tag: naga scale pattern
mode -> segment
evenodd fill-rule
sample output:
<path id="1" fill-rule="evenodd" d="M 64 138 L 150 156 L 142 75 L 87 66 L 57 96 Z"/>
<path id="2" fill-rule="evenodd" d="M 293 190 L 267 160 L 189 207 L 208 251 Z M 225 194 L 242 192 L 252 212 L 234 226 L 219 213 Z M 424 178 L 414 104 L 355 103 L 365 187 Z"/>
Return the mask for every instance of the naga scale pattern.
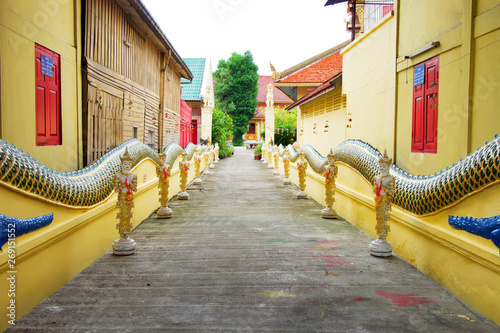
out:
<path id="1" fill-rule="evenodd" d="M 133 166 L 137 165 L 140 161 L 146 158 L 151 158 L 155 163 L 159 164 L 159 158 L 157 153 L 149 147 L 136 139 L 131 139 L 112 150 L 96 162 L 80 170 L 64 173 L 48 168 L 26 153 L 12 145 L 8 144 L 5 140 L 0 140 L 0 184 L 13 188 L 23 193 L 45 199 L 53 203 L 74 208 L 87 208 L 96 205 L 105 200 L 113 193 L 114 185 L 114 176 L 120 169 L 120 158 L 127 147 L 130 155 L 133 160 Z M 172 143 L 165 150 L 167 154 L 167 163 L 172 165 L 175 160 L 184 151 L 178 144 Z M 190 145 L 185 148 L 190 159 L 198 147 L 194 145 Z"/>
<path id="2" fill-rule="evenodd" d="M 390 172 L 395 178 L 396 184 L 396 190 L 393 200 L 393 204 L 411 213 L 422 216 L 434 214 L 461 201 L 468 196 L 476 193 L 490 186 L 500 182 L 500 135 L 496 135 L 494 139 L 459 161 L 434 175 L 422 176 L 411 175 L 392 164 Z M 336 160 L 344 163 L 356 170 L 372 185 L 374 178 L 378 173 L 379 166 L 378 161 L 382 156 L 380 152 L 370 145 L 359 140 L 347 140 L 335 148 L 333 152 L 336 156 Z M 323 173 L 324 167 L 327 163 L 327 158 L 322 156 L 312 146 L 306 145 L 302 149 L 312 169 L 319 174 Z M 280 147 L 280 156 L 287 149 L 290 154 L 291 162 L 297 160 L 299 153 L 290 145 L 286 148 Z"/>

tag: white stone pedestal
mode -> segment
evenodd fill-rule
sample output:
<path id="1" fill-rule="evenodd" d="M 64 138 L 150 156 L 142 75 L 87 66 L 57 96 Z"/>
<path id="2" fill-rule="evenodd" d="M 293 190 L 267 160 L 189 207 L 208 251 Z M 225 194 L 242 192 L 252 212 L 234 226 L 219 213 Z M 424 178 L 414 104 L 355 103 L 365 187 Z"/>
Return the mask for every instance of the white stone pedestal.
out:
<path id="1" fill-rule="evenodd" d="M 267 164 L 267 162 L 263 156 L 262 159 L 262 163 Z"/>
<path id="2" fill-rule="evenodd" d="M 185 192 L 180 192 L 178 195 L 178 199 L 181 200 L 188 200 L 189 196 L 189 194 L 188 193 L 184 191 Z"/>
<path id="3" fill-rule="evenodd" d="M 136 249 L 136 242 L 128 237 L 128 234 L 122 234 L 120 238 L 120 239 L 115 240 L 115 241 L 112 245 L 114 255 L 125 256 L 134 254 Z"/>
<path id="4" fill-rule="evenodd" d="M 392 256 L 392 245 L 384 239 L 383 238 L 379 238 L 379 239 L 372 241 L 369 246 L 370 253 L 372 256 L 381 257 L 387 257 Z"/>
<path id="5" fill-rule="evenodd" d="M 336 211 L 330 207 L 327 207 L 323 209 L 321 213 L 322 218 L 329 219 L 335 219 L 336 217 Z"/>
<path id="6" fill-rule="evenodd" d="M 273 172 L 273 175 L 279 175 L 279 172 L 276 168 Z"/>
<path id="7" fill-rule="evenodd" d="M 210 175 L 211 173 L 208 168 L 202 172 L 204 173 L 202 174 L 206 175 Z"/>
<path id="8" fill-rule="evenodd" d="M 212 164 L 210 165 L 209 166 L 210 169 L 214 169 L 216 167 Z"/>
<path id="9" fill-rule="evenodd" d="M 202 179 L 200 178 L 196 178 L 193 182 L 194 185 L 201 185 L 202 183 Z"/>
<path id="10" fill-rule="evenodd" d="M 157 212 L 157 218 L 160 219 L 167 219 L 172 217 L 173 212 L 168 206 L 166 207 L 161 207 Z"/>
<path id="11" fill-rule="evenodd" d="M 297 199 L 307 199 L 308 197 L 307 193 L 305 191 L 301 190 L 297 193 Z"/>
<path id="12" fill-rule="evenodd" d="M 268 166 L 268 168 L 273 169 L 274 167 L 272 163 L 269 163 Z"/>
<path id="13" fill-rule="evenodd" d="M 291 180 L 289 178 L 285 178 L 284 180 L 283 178 L 283 185 L 291 185 Z"/>

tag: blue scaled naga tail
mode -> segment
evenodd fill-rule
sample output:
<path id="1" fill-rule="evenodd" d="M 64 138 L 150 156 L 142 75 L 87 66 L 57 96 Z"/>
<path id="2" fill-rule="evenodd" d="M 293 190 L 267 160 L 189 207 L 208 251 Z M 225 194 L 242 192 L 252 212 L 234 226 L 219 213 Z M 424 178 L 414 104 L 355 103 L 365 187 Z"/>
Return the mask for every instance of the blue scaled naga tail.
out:
<path id="1" fill-rule="evenodd" d="M 1 227 L 0 232 L 0 252 L 2 247 L 9 239 L 16 238 L 20 236 L 42 228 L 49 225 L 53 220 L 53 213 L 49 213 L 51 214 L 25 219 L 20 219 L 3 215 L 0 214 L 0 223 Z"/>

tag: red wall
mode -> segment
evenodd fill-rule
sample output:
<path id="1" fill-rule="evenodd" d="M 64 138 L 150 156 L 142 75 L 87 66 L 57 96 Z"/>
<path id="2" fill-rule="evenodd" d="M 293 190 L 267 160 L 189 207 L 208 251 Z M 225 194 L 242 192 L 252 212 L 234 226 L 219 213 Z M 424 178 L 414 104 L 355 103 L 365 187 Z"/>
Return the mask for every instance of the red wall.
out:
<path id="1" fill-rule="evenodd" d="M 180 146 L 184 148 L 189 142 L 196 144 L 197 136 L 197 129 L 193 128 L 192 119 L 192 110 L 185 101 L 181 99 L 181 105 L 180 114 L 181 118 L 180 131 Z"/>

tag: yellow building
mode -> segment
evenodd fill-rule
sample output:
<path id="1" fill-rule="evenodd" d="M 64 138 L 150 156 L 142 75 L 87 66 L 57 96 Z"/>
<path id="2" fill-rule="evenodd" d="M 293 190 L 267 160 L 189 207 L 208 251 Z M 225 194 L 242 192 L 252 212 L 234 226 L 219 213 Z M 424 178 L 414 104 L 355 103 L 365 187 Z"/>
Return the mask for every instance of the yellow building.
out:
<path id="1" fill-rule="evenodd" d="M 479 148 L 498 154 L 494 143 L 485 146 L 485 142 L 493 140 L 500 131 L 498 81 L 500 66 L 496 59 L 500 51 L 500 0 L 455 1 L 407 0 L 394 2 L 394 8 L 376 24 L 362 33 L 341 51 L 343 58 L 341 95 L 346 97 L 345 132 L 338 126 L 338 137 L 317 141 L 327 119 L 332 129 L 343 120 L 335 118 L 336 110 L 327 116 L 324 100 L 338 91 L 339 86 L 322 96 L 314 96 L 314 90 L 301 101 L 303 136 L 301 146 L 309 144 L 324 156 L 329 149 L 336 147 L 344 132 L 345 139 L 362 140 L 382 152 L 386 149 L 396 167 L 392 171 L 406 186 L 407 199 L 417 206 L 427 204 L 427 200 L 415 195 L 415 188 L 431 188 L 441 199 L 440 208 L 424 212 L 393 204 L 391 215 L 389 240 L 393 245 L 394 252 L 399 255 L 495 322 L 500 324 L 500 286 L 500 258 L 498 248 L 489 240 L 476 235 L 451 228 L 449 216 L 486 218 L 499 215 L 500 191 L 498 172 L 490 168 L 497 168 L 499 156 L 482 155 L 475 150 Z M 373 189 L 366 176 L 353 163 L 339 163 L 335 207 L 338 214 L 376 238 Z M 308 172 L 308 193 L 318 201 L 324 203 L 324 180 L 318 175 L 319 170 Z M 374 156 L 368 145 L 346 144 L 365 156 Z M 450 184 L 452 175 L 461 175 L 463 181 Z M 469 190 L 472 183 L 477 185 L 476 190 Z M 445 205 L 443 199 L 455 198 Z M 316 123 L 316 133 L 309 133 Z M 334 83 L 326 81 L 323 88 Z M 485 167 L 481 163 L 487 160 L 489 164 Z M 355 163 L 364 163 L 359 158 Z"/>
<path id="2" fill-rule="evenodd" d="M 397 165 L 409 172 L 420 174 L 429 174 L 439 171 L 482 146 L 500 132 L 500 114 L 497 109 L 500 102 L 498 91 L 499 63 L 495 60 L 500 52 L 500 44 L 495 42 L 500 39 L 500 4 L 499 0 L 440 1 L 420 0 L 418 1 L 398 1 L 396 16 L 398 15 L 396 63 L 396 96 L 395 158 Z M 415 112 L 412 106 L 419 97 L 414 91 L 421 72 L 424 67 L 426 79 L 430 71 L 436 71 L 438 75 L 435 82 L 425 81 L 423 120 L 428 123 L 428 128 L 423 127 L 423 145 L 435 145 L 434 151 L 426 152 L 426 146 L 422 149 L 418 147 L 420 138 L 414 133 L 419 125 L 418 120 L 413 119 Z M 434 123 L 431 129 L 431 116 Z M 432 70 L 432 61 L 436 66 Z M 429 134 L 434 129 L 435 133 Z"/>
<path id="3" fill-rule="evenodd" d="M 75 170 L 82 166 L 82 115 L 81 61 L 82 57 L 81 36 L 81 0 L 44 2 L 35 0 L 1 1 L 0 6 L 0 127 L 0 138 L 5 140 L 29 153 L 39 161 L 49 167 L 63 171 Z"/>
<path id="4" fill-rule="evenodd" d="M 300 106 L 306 102 L 309 102 L 321 95 L 314 91 L 331 80 L 336 79 L 335 86 L 337 95 L 341 91 L 338 86 L 341 81 L 336 76 L 342 72 L 342 57 L 339 51 L 350 43 L 346 41 L 306 60 L 282 72 L 277 72 L 273 66 L 271 66 L 276 87 L 282 91 L 296 103 L 295 106 L 287 108 L 291 109 L 298 105 L 297 110 L 297 141 L 295 145 L 299 147 L 305 143 L 304 135 L 307 137 L 309 133 L 313 134 L 313 123 L 325 125 L 325 119 L 314 120 L 307 125 L 303 125 L 302 121 L 306 117 L 301 114 L 302 110 Z M 306 118 L 309 118 L 315 114 L 309 112 Z M 324 108 L 320 104 L 316 104 L 316 108 Z M 326 90 L 331 91 L 330 86 Z"/>

